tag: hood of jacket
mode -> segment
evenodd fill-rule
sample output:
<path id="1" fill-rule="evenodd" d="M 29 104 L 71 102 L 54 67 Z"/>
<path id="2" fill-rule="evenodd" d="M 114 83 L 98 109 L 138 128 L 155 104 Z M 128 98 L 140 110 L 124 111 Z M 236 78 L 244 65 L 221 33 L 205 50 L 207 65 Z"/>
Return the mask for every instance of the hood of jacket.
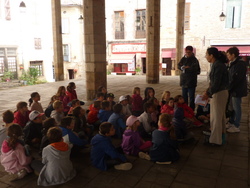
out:
<path id="1" fill-rule="evenodd" d="M 8 143 L 5 139 L 4 142 L 2 144 L 2 152 L 5 153 L 10 152 L 8 151 L 12 150 L 12 148 L 8 146 Z"/>
<path id="2" fill-rule="evenodd" d="M 129 129 L 124 131 L 124 136 L 130 136 L 134 134 L 134 131 Z"/>
<path id="3" fill-rule="evenodd" d="M 100 143 L 109 142 L 111 141 L 110 137 L 104 136 L 100 134 L 96 134 L 98 135 L 95 135 L 91 141 L 91 145 L 95 145 Z"/>
<path id="4" fill-rule="evenodd" d="M 68 144 L 64 142 L 56 142 L 49 145 L 53 146 L 55 149 L 56 149 L 60 151 L 67 151 L 69 148 Z"/>

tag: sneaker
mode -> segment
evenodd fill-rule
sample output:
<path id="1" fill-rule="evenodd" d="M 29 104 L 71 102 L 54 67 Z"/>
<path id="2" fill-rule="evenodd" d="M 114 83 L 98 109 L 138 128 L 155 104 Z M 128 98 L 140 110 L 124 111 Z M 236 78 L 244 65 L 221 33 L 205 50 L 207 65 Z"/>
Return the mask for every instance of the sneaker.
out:
<path id="1" fill-rule="evenodd" d="M 143 152 L 139 152 L 139 154 L 138 154 L 140 158 L 148 160 L 151 160 L 150 156 L 147 154 Z"/>
<path id="2" fill-rule="evenodd" d="M 8 178 L 10 182 L 12 182 L 23 178 L 27 175 L 27 171 L 24 169 L 23 169 L 18 172 L 14 174 L 10 174 L 9 178 Z"/>
<path id="3" fill-rule="evenodd" d="M 211 135 L 211 131 L 203 131 L 203 134 L 207 136 L 210 136 Z"/>
<path id="4" fill-rule="evenodd" d="M 130 170 L 132 168 L 132 164 L 130 163 L 122 163 L 118 165 L 116 165 L 113 167 L 117 170 Z"/>
<path id="5" fill-rule="evenodd" d="M 232 133 L 236 133 L 240 132 L 240 129 L 234 126 L 230 127 L 228 130 L 227 128 L 227 132 Z"/>
<path id="6" fill-rule="evenodd" d="M 235 126 L 233 125 L 235 124 L 231 124 L 230 122 L 228 122 L 225 127 L 227 128 L 225 129 L 228 129 Z"/>
<path id="7" fill-rule="evenodd" d="M 28 174 L 26 170 L 24 169 L 21 170 L 17 173 L 18 177 L 18 179 L 22 179 L 23 178 Z"/>
<path id="8" fill-rule="evenodd" d="M 156 164 L 161 164 L 162 165 L 169 164 L 173 163 L 170 161 L 164 162 L 160 162 L 156 161 Z"/>

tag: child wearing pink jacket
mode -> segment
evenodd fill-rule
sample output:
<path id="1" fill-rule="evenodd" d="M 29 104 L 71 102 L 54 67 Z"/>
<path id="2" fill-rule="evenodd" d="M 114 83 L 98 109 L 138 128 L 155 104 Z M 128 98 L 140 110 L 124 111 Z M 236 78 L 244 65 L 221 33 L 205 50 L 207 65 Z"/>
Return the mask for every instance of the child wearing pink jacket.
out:
<path id="1" fill-rule="evenodd" d="M 5 171 L 9 173 L 11 177 L 10 176 L 10 181 L 21 179 L 29 173 L 33 171 L 31 169 L 29 166 L 32 160 L 31 156 L 27 156 L 25 153 L 25 149 L 22 143 L 19 139 L 20 136 L 22 136 L 22 130 L 20 126 L 16 124 L 12 124 L 8 129 L 7 134 L 8 132 L 8 137 L 3 143 L 1 149 L 1 153 L 0 160 L 2 165 L 5 169 Z"/>

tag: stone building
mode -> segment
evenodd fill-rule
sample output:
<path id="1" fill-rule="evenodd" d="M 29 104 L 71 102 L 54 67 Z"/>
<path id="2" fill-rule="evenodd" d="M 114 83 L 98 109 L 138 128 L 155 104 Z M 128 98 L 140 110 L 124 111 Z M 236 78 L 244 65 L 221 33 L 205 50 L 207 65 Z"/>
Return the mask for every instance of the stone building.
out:
<path id="1" fill-rule="evenodd" d="M 209 71 L 209 65 L 205 58 L 206 49 L 210 46 L 218 47 L 221 50 L 226 50 L 231 46 L 237 46 L 240 50 L 241 55 L 245 60 L 249 61 L 250 57 L 250 21 L 248 18 L 248 11 L 250 8 L 250 1 L 238 0 L 211 0 L 207 1 L 201 0 L 186 0 L 185 7 L 184 42 L 184 47 L 191 44 L 195 49 L 195 53 L 200 62 L 201 68 L 204 75 Z M 146 52 L 146 36 L 145 18 L 146 10 L 146 0 L 126 0 L 122 3 L 118 1 L 106 0 L 106 12 L 107 54 L 108 69 L 113 73 L 130 72 L 134 73 L 133 67 L 137 67 L 141 68 L 141 72 L 145 74 Z M 161 0 L 160 50 L 160 69 L 163 75 L 170 75 L 172 69 L 175 69 L 176 53 L 176 0 Z M 219 15 L 223 12 L 226 16 L 224 21 L 220 21 Z"/>

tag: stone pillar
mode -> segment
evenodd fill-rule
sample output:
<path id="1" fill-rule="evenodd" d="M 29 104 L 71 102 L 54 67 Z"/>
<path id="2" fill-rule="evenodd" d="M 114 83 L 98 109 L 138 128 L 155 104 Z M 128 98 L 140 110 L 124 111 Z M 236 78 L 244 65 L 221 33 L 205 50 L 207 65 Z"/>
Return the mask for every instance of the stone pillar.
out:
<path id="1" fill-rule="evenodd" d="M 147 0 L 147 10 L 146 14 L 147 20 L 146 18 L 147 30 L 147 49 L 146 68 L 146 77 L 147 83 L 154 84 L 159 83 L 159 62 L 160 42 L 160 0 Z"/>
<path id="2" fill-rule="evenodd" d="M 185 7 L 185 0 L 177 0 L 177 4 L 176 27 L 176 57 L 174 69 L 175 69 L 175 74 L 177 74 L 179 73 L 177 65 L 182 57 L 183 56 L 184 42 L 184 25 Z"/>
<path id="3" fill-rule="evenodd" d="M 61 22 L 61 4 L 60 0 L 51 0 L 52 14 L 52 20 L 53 38 L 53 42 L 54 60 L 53 64 L 54 62 L 55 77 L 55 81 L 60 81 L 64 80 L 64 73 L 63 54 L 62 41 Z"/>
<path id="4" fill-rule="evenodd" d="M 85 48 L 86 82 L 87 100 L 94 100 L 97 88 L 101 85 L 107 87 L 106 58 L 106 43 L 105 20 L 105 0 L 84 0 L 84 32 Z"/>

